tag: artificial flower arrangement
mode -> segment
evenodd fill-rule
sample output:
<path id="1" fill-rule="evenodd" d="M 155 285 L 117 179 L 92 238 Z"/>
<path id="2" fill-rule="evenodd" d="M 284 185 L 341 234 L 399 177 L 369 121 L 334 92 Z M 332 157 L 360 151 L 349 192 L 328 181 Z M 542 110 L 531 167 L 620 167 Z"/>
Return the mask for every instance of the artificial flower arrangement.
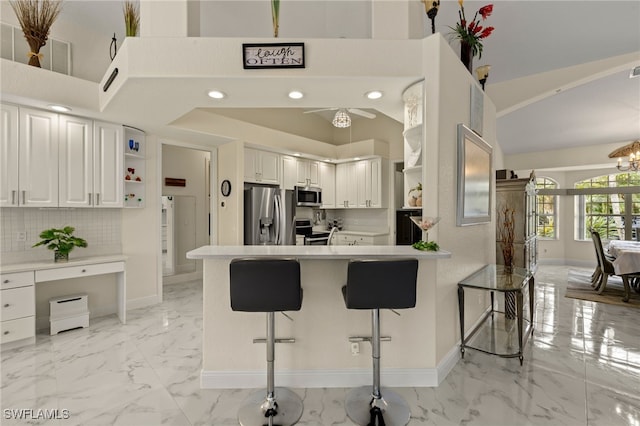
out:
<path id="1" fill-rule="evenodd" d="M 458 12 L 459 16 L 459 20 L 454 27 L 449 27 L 454 31 L 453 35 L 463 43 L 467 43 L 472 50 L 472 55 L 481 58 L 483 49 L 482 40 L 490 36 L 494 30 L 493 26 L 482 27 L 478 14 L 484 22 L 492 13 L 493 9 L 493 4 L 489 4 L 482 7 L 476 12 L 473 19 L 469 22 L 466 19 L 464 7 L 464 0 L 458 0 L 460 8 Z"/>

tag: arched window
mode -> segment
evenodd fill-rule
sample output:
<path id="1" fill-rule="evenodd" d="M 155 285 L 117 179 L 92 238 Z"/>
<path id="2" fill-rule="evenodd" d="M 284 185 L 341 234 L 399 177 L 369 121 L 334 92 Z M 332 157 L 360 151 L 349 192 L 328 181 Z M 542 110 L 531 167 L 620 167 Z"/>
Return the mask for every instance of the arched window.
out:
<path id="1" fill-rule="evenodd" d="M 558 237 L 557 232 L 557 195 L 543 195 L 537 195 L 537 214 L 538 218 L 537 227 L 537 233 L 538 237 L 548 239 L 555 239 Z M 536 189 L 558 189 L 558 184 L 554 180 L 544 177 L 538 177 L 536 180 Z"/>
<path id="2" fill-rule="evenodd" d="M 575 183 L 575 188 L 581 190 L 576 200 L 577 214 L 577 238 L 585 240 L 590 238 L 589 229 L 595 228 L 604 240 L 632 240 L 640 240 L 640 173 L 633 172 L 605 175 L 592 178 Z"/>

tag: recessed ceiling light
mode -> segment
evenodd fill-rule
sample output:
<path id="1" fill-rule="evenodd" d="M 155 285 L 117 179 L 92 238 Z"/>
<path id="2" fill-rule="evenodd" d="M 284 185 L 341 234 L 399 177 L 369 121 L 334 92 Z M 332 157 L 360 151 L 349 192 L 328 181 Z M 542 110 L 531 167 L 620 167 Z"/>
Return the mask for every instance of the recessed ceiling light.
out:
<path id="1" fill-rule="evenodd" d="M 360 157 L 354 157 L 355 162 L 356 161 L 360 160 Z"/>
<path id="2" fill-rule="evenodd" d="M 293 91 L 289 92 L 288 97 L 292 99 L 300 99 L 304 97 L 304 95 L 302 92 L 293 90 L 295 91 Z"/>
<path id="3" fill-rule="evenodd" d="M 48 108 L 55 111 L 60 112 L 70 112 L 72 109 L 68 107 L 62 105 L 50 104 L 52 105 L 48 105 Z"/>
<path id="4" fill-rule="evenodd" d="M 373 100 L 381 98 L 383 96 L 382 92 L 377 90 L 373 90 L 366 93 L 366 97 Z"/>
<path id="5" fill-rule="evenodd" d="M 208 96 L 215 99 L 222 99 L 226 97 L 226 94 L 223 92 L 216 90 L 212 90 L 208 92 Z"/>
<path id="6" fill-rule="evenodd" d="M 298 153 L 294 153 L 294 156 L 298 156 L 298 157 L 302 154 Z"/>
<path id="7" fill-rule="evenodd" d="M 640 76 L 640 66 L 637 66 L 633 68 L 630 74 L 629 78 L 633 78 L 638 77 Z"/>

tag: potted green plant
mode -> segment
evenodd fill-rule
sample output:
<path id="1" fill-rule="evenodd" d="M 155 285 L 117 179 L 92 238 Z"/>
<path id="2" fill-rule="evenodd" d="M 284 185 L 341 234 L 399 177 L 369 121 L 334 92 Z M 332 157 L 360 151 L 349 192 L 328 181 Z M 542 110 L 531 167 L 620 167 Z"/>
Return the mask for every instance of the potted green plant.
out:
<path id="1" fill-rule="evenodd" d="M 66 226 L 61 229 L 53 228 L 42 231 L 39 236 L 42 240 L 31 247 L 35 247 L 44 245 L 49 249 L 54 251 L 54 262 L 64 262 L 68 261 L 70 252 L 76 247 L 87 247 L 87 243 L 84 239 L 76 237 L 72 235 L 76 228 L 70 226 Z"/>

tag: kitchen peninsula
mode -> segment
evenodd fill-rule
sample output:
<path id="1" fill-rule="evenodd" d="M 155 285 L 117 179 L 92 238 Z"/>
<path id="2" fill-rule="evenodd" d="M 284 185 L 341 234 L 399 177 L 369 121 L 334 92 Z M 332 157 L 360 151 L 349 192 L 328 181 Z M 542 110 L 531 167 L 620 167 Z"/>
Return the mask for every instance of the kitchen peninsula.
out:
<path id="1" fill-rule="evenodd" d="M 265 347 L 260 344 L 253 344 L 253 339 L 265 337 L 264 315 L 256 313 L 233 312 L 230 307 L 229 284 L 229 263 L 233 258 L 254 257 L 295 257 L 300 261 L 302 286 L 304 292 L 302 308 L 299 312 L 286 312 L 293 322 L 282 315 L 276 315 L 276 338 L 295 338 L 295 344 L 276 344 L 276 382 L 280 386 L 303 387 L 351 387 L 369 383 L 371 379 L 371 352 L 369 343 L 360 343 L 357 351 L 353 350 L 348 337 L 370 336 L 370 311 L 346 310 L 340 289 L 346 282 L 349 259 L 375 259 L 416 258 L 419 262 L 416 308 L 403 310 L 400 316 L 388 310 L 382 312 L 382 335 L 391 337 L 391 342 L 383 341 L 382 384 L 386 386 L 434 386 L 438 385 L 436 363 L 436 288 L 438 260 L 450 258 L 451 254 L 445 251 L 431 252 L 419 251 L 408 246 L 204 246 L 187 253 L 187 259 L 202 259 L 204 263 L 203 296 L 203 360 L 201 378 L 201 388 L 252 388 L 264 386 L 264 368 Z"/>

